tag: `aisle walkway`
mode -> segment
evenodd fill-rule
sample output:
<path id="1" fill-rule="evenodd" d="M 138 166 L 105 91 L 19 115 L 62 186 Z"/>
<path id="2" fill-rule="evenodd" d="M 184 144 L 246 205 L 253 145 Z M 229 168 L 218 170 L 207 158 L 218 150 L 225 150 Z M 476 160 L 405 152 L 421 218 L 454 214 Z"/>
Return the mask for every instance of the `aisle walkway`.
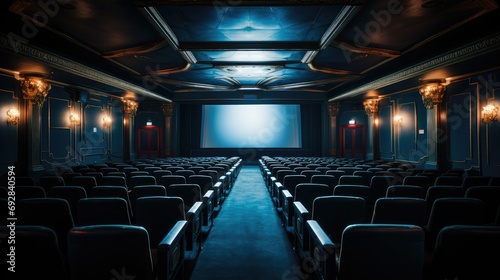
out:
<path id="1" fill-rule="evenodd" d="M 282 279 L 300 279 L 299 275 L 293 276 L 299 268 L 299 264 L 275 210 L 257 164 L 242 167 L 231 193 L 223 204 L 220 212 L 214 221 L 214 225 L 198 258 L 190 279 L 194 280 L 223 279 L 275 280 Z"/>

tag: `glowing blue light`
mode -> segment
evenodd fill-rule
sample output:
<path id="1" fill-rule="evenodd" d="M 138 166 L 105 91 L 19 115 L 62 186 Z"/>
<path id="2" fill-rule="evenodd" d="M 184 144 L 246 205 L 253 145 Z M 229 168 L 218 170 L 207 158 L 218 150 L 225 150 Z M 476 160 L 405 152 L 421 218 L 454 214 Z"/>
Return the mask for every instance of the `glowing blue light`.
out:
<path id="1" fill-rule="evenodd" d="M 201 148 L 301 148 L 301 132 L 300 109 L 300 105 L 204 105 L 202 115 Z"/>

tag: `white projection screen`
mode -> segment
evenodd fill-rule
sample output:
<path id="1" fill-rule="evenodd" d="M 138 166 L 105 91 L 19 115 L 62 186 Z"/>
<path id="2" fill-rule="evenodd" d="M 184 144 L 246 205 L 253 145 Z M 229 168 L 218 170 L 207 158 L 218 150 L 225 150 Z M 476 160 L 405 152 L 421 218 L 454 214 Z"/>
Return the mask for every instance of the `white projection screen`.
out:
<path id="1" fill-rule="evenodd" d="M 290 104 L 253 104 L 249 105 L 202 105 L 201 138 L 200 148 L 301 148 L 302 146 L 300 105 Z"/>

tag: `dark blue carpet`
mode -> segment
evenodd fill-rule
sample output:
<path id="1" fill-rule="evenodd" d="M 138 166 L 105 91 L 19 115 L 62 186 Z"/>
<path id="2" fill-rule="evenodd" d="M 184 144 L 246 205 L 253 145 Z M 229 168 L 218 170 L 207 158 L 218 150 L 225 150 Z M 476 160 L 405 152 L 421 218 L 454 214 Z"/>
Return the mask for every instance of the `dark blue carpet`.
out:
<path id="1" fill-rule="evenodd" d="M 190 274 L 192 280 L 227 279 L 271 280 L 276 279 L 300 279 L 299 264 L 296 256 L 292 249 L 290 242 L 274 207 L 259 169 L 258 165 L 247 165 L 242 167 L 234 186 L 214 221 L 214 225 L 195 264 L 194 269 Z"/>

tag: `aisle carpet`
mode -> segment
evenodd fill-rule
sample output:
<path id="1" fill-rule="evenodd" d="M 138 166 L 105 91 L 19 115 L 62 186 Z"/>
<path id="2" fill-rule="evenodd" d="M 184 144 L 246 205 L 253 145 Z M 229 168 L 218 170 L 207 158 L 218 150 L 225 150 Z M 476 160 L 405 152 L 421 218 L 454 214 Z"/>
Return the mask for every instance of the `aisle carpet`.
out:
<path id="1" fill-rule="evenodd" d="M 257 165 L 244 165 L 241 170 L 231 192 L 224 202 L 218 215 L 214 221 L 214 225 L 195 264 L 194 269 L 187 278 L 194 280 L 225 279 L 271 280 L 276 279 L 300 279 L 299 264 L 286 233 L 282 226 L 265 185 L 263 178 Z"/>

